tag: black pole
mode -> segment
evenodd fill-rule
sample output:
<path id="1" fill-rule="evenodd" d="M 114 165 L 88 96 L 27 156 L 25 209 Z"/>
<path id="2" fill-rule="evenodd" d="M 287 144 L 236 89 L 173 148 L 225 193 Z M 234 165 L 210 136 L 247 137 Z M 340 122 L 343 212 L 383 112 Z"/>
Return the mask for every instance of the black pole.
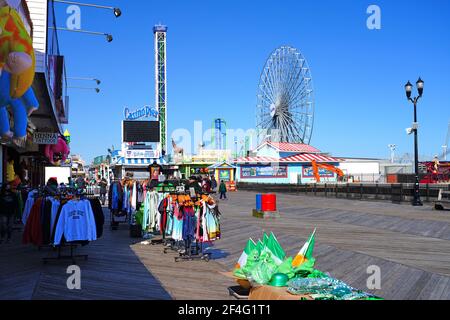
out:
<path id="1" fill-rule="evenodd" d="M 419 170 L 418 149 L 418 128 L 416 127 L 414 130 L 414 137 L 415 159 L 415 178 L 414 193 L 413 206 L 421 206 L 423 205 L 420 198 L 420 191 Z M 414 122 L 416 126 L 417 126 L 417 103 L 418 99 L 417 97 L 414 101 Z"/>

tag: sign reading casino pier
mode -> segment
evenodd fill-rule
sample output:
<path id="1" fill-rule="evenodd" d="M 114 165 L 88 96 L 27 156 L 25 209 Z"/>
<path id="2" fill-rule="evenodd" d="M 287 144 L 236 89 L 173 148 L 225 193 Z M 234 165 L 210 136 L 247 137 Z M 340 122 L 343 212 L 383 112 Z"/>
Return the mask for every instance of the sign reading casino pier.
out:
<path id="1" fill-rule="evenodd" d="M 153 118 L 157 119 L 159 115 L 159 113 L 156 109 L 156 108 L 148 106 L 143 106 L 145 107 L 132 111 L 126 107 L 124 110 L 124 114 L 125 120 L 136 120 L 144 118 Z"/>

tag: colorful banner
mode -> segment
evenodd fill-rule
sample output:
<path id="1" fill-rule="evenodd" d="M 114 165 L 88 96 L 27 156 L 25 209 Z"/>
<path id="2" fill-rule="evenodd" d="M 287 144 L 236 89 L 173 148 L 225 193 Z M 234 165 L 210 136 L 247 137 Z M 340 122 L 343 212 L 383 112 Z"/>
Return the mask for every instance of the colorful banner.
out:
<path id="1" fill-rule="evenodd" d="M 307 178 L 314 178 L 313 168 L 310 166 L 308 167 L 303 167 L 302 173 L 302 177 Z M 320 177 L 328 178 L 332 178 L 334 177 L 334 173 L 325 169 L 321 168 L 318 168 Z"/>
<path id="2" fill-rule="evenodd" d="M 231 178 L 230 170 L 219 170 L 219 181 L 223 181 L 228 182 L 232 179 Z"/>
<path id="3" fill-rule="evenodd" d="M 241 178 L 288 178 L 288 166 L 242 166 L 241 169 Z"/>

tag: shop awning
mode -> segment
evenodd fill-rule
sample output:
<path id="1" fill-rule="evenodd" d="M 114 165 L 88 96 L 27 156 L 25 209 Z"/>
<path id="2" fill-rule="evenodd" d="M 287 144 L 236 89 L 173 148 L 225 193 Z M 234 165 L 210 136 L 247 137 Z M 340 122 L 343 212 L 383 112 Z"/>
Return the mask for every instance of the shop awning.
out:
<path id="1" fill-rule="evenodd" d="M 128 158 L 120 157 L 116 163 L 113 163 L 113 165 L 118 166 L 139 166 L 146 167 L 152 164 L 153 164 L 155 160 L 159 165 L 165 164 L 165 162 L 160 160 L 161 159 L 140 158 Z"/>
<path id="2" fill-rule="evenodd" d="M 304 144 L 295 143 L 277 142 L 266 141 L 266 142 L 260 145 L 256 150 L 258 150 L 267 145 L 275 149 L 276 151 L 281 152 L 287 152 L 294 153 L 292 152 L 303 153 L 320 153 L 321 151 L 314 147 L 310 145 Z"/>
<path id="3" fill-rule="evenodd" d="M 227 169 L 233 169 L 237 168 L 233 165 L 227 162 L 220 162 L 218 163 L 217 163 L 208 167 L 208 169 L 218 169 L 222 168 Z"/>
<path id="4" fill-rule="evenodd" d="M 291 156 L 284 158 L 282 158 L 282 162 L 287 163 L 310 162 L 313 160 L 320 163 L 333 163 L 341 162 L 341 160 L 336 158 L 324 155 L 316 154 L 304 153 L 306 154 L 300 154 Z"/>

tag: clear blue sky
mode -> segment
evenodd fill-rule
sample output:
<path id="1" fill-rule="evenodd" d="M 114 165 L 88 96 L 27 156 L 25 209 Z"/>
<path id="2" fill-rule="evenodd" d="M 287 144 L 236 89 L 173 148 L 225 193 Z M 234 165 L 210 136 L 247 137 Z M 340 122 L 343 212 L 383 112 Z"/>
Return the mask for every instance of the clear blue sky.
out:
<path id="1" fill-rule="evenodd" d="M 80 154 L 87 160 L 105 153 L 110 145 L 120 146 L 121 134 L 120 126 L 125 106 L 136 108 L 147 104 L 154 105 L 154 71 L 153 26 L 160 22 L 168 26 L 168 122 L 169 133 L 178 128 L 194 129 L 194 120 L 202 120 L 208 128 L 215 117 L 223 117 L 230 127 L 247 129 L 254 127 L 257 86 L 261 70 L 269 54 L 280 45 L 287 44 L 298 48 L 308 60 L 313 76 L 316 103 L 315 124 L 311 145 L 337 156 L 372 157 L 389 158 L 388 143 L 398 144 L 397 154 L 413 153 L 413 138 L 405 134 L 405 128 L 410 127 L 413 115 L 412 105 L 405 100 L 404 85 L 409 79 L 414 84 L 420 75 L 425 82 L 425 94 L 419 105 L 420 137 L 420 153 L 431 157 L 440 152 L 446 136 L 450 113 L 450 2 L 443 0 L 421 1 L 382 1 L 378 0 L 328 1 L 275 0 L 271 1 L 213 0 L 143 1 L 139 0 L 95 0 L 95 3 L 122 7 L 123 16 L 117 20 L 109 11 L 82 8 L 82 29 L 109 32 L 115 36 L 112 44 L 99 37 L 60 32 L 61 52 L 66 55 L 68 76 L 92 76 L 102 79 L 101 94 L 89 91 L 71 90 L 70 121 L 69 129 L 72 135 L 72 152 Z M 368 30 L 366 9 L 372 3 L 381 7 L 382 30 Z M 64 26 L 68 16 L 65 12 L 67 5 L 57 4 L 58 26 Z M 71 80 L 71 85 L 92 85 Z"/>

